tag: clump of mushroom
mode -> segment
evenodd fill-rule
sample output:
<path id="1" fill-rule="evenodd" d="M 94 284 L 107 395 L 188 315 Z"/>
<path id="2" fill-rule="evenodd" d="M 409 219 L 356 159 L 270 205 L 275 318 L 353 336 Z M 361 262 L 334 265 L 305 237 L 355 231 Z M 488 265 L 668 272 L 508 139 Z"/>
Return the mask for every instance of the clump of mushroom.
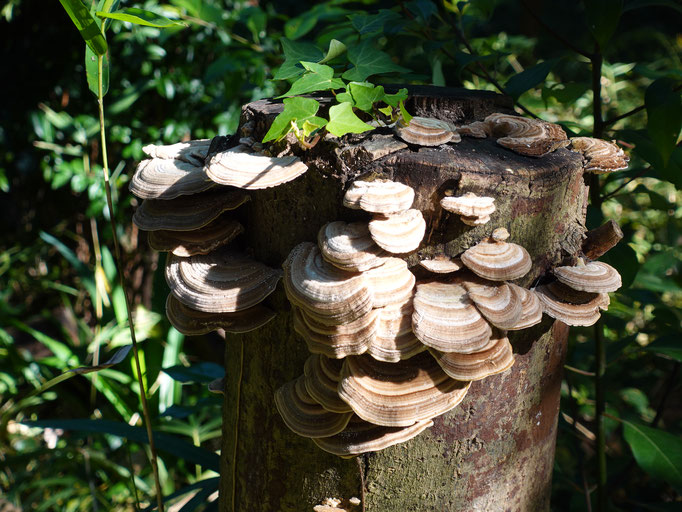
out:
<path id="1" fill-rule="evenodd" d="M 495 211 L 494 198 L 485 196 L 480 197 L 470 191 L 461 196 L 447 196 L 440 200 L 441 207 L 446 211 L 460 215 L 460 220 L 465 224 L 472 226 L 486 224 L 490 219 L 490 215 Z"/>

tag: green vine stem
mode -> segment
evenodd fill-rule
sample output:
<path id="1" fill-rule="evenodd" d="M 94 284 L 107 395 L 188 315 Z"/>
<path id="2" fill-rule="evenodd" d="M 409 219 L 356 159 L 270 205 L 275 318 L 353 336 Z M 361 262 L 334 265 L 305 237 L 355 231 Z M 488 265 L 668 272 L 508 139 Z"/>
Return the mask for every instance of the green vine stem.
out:
<path id="1" fill-rule="evenodd" d="M 117 226 L 114 213 L 108 165 L 104 115 L 103 90 L 103 84 L 102 80 L 104 55 L 98 55 L 98 98 L 99 118 L 102 152 L 104 183 L 114 244 L 116 266 L 124 296 L 129 328 L 130 332 L 137 375 L 140 391 L 144 420 L 148 437 L 151 456 L 150 456 L 154 478 L 156 495 L 159 512 L 164 512 L 163 496 L 160 483 L 157 459 L 146 393 L 140 363 L 130 300 L 125 280 L 120 245 L 117 232 Z"/>

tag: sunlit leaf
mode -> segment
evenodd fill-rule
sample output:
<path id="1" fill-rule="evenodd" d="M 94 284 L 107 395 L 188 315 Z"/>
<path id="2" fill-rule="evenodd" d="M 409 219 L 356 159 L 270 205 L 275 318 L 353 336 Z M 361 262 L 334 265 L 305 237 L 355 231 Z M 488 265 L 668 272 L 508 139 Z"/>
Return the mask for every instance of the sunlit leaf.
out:
<path id="1" fill-rule="evenodd" d="M 308 72 L 293 83 L 288 91 L 280 97 L 293 96 L 301 95 L 313 92 L 343 88 L 345 85 L 341 79 L 333 77 L 334 71 L 332 67 L 320 64 L 309 62 L 300 62 Z"/>
<path id="2" fill-rule="evenodd" d="M 348 86 L 348 90 L 352 96 L 354 106 L 362 111 L 369 112 L 372 110 L 374 104 L 383 100 L 385 96 L 385 94 L 383 86 L 375 86 L 370 83 L 351 82 Z"/>
<path id="3" fill-rule="evenodd" d="M 99 91 L 99 84 L 98 79 L 99 75 L 98 58 L 92 51 L 89 46 L 86 46 L 85 57 L 85 62 L 86 76 L 89 90 L 98 97 Z M 102 73 L 102 96 L 104 97 L 108 91 L 109 85 L 109 64 L 108 53 L 103 54 Z"/>
<path id="4" fill-rule="evenodd" d="M 225 372 L 224 367 L 210 362 L 201 362 L 187 367 L 182 365 L 176 365 L 172 367 L 163 369 L 163 371 L 175 380 L 183 383 L 190 382 L 194 382 L 207 383 L 224 376 Z"/>
<path id="5" fill-rule="evenodd" d="M 81 0 L 59 0 L 83 38 L 94 54 L 99 55 L 105 54 L 107 50 L 107 45 L 105 37 L 101 32 L 100 28 L 95 19 Z"/>
<path id="6" fill-rule="evenodd" d="M 286 38 L 281 38 L 282 50 L 285 57 L 285 61 L 274 76 L 273 80 L 281 80 L 293 78 L 303 73 L 304 69 L 300 62 L 302 61 L 313 62 L 317 62 L 323 59 L 324 54 L 318 47 L 311 43 L 292 41 Z"/>
<path id="7" fill-rule="evenodd" d="M 128 7 L 114 12 L 97 11 L 96 15 L 101 18 L 105 18 L 128 22 L 138 25 L 160 28 L 177 27 L 187 27 L 186 23 L 176 20 L 172 20 L 166 17 L 147 10 L 132 7 Z"/>
<path id="8" fill-rule="evenodd" d="M 347 48 L 345 44 L 335 39 L 332 39 L 329 44 L 329 47 L 327 53 L 323 59 L 318 63 L 323 64 L 332 60 L 346 52 Z"/>
<path id="9" fill-rule="evenodd" d="M 274 120 L 270 128 L 263 138 L 263 142 L 267 142 L 271 140 L 279 140 L 289 132 L 292 121 L 296 122 L 298 126 L 302 126 L 303 122 L 315 116 L 319 108 L 319 102 L 311 98 L 296 97 L 292 98 L 283 99 L 284 109 Z"/>
<path id="10" fill-rule="evenodd" d="M 364 122 L 354 113 L 351 105 L 345 102 L 338 105 L 332 106 L 329 111 L 329 122 L 326 128 L 330 133 L 339 137 L 349 133 L 362 133 L 366 131 L 375 129 Z"/>

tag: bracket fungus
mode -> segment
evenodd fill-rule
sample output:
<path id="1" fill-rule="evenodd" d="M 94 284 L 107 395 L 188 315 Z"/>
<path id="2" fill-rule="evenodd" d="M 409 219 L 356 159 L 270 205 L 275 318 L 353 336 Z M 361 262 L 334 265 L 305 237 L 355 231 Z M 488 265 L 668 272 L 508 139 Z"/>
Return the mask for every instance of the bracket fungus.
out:
<path id="1" fill-rule="evenodd" d="M 477 275 L 486 279 L 497 281 L 505 281 L 517 279 L 524 276 L 531 269 L 532 261 L 528 252 L 523 246 L 506 242 L 509 234 L 505 228 L 497 228 L 489 239 L 480 242 L 476 245 L 468 249 L 461 255 L 461 259 L 465 266 Z"/>
<path id="2" fill-rule="evenodd" d="M 217 153 L 211 157 L 207 165 L 206 175 L 217 184 L 232 186 L 243 189 L 254 190 L 274 187 L 293 180 L 307 171 L 307 166 L 297 157 L 292 155 L 283 157 L 270 157 L 263 154 L 251 152 L 250 148 L 242 145 L 238 145 L 225 151 Z"/>
<path id="3" fill-rule="evenodd" d="M 418 248 L 425 234 L 426 228 L 426 223 L 421 211 L 416 209 L 410 209 L 401 213 L 393 215 L 375 215 L 369 223 L 369 231 L 372 238 L 377 245 L 390 253 L 399 254 L 410 252 Z"/>
<path id="4" fill-rule="evenodd" d="M 159 159 L 174 159 L 197 165 L 202 165 L 205 159 L 211 143 L 211 139 L 198 139 L 185 142 L 181 142 L 169 145 L 146 145 L 141 149 L 144 153 L 152 158 Z"/>
<path id="5" fill-rule="evenodd" d="M 430 259 L 421 260 L 419 264 L 424 268 L 430 272 L 440 274 L 446 274 L 455 272 L 463 268 L 460 258 L 451 258 L 445 255 L 437 255 Z"/>
<path id="6" fill-rule="evenodd" d="M 413 116 L 407 124 L 401 119 L 395 124 L 394 128 L 395 134 L 404 141 L 411 144 L 422 146 L 437 146 L 451 142 L 457 143 L 462 139 L 453 126 L 449 122 L 431 118 Z"/>
<path id="7" fill-rule="evenodd" d="M 366 279 L 362 274 L 345 272 L 325 261 L 316 245 L 308 242 L 304 242 L 293 248 L 284 264 L 284 284 L 287 297 L 292 304 L 302 308 L 321 322 L 330 325 L 339 325 L 356 320 L 370 312 L 373 298 Z"/>
<path id="8" fill-rule="evenodd" d="M 250 197 L 242 191 L 234 190 L 213 190 L 190 196 L 181 196 L 171 200 L 149 199 L 143 201 L 134 214 L 133 221 L 140 229 L 147 231 L 163 230 L 180 231 L 191 231 L 202 227 L 210 223 L 225 211 L 234 210 L 248 201 Z"/>
<path id="9" fill-rule="evenodd" d="M 586 172 L 591 172 L 599 174 L 603 174 L 625 169 L 628 167 L 629 158 L 620 147 L 613 142 L 603 140 L 589 137 L 576 137 L 570 139 L 571 150 L 582 154 L 586 162 L 584 168 Z"/>
<path id="10" fill-rule="evenodd" d="M 283 420 L 290 429 L 301 436 L 312 438 L 327 437 L 340 433 L 347 425 L 353 413 L 349 412 L 339 413 L 328 411 L 314 399 L 310 395 L 305 386 L 305 376 L 300 376 L 297 380 L 288 382 L 275 391 L 275 404 Z"/>
<path id="11" fill-rule="evenodd" d="M 198 255 L 184 258 L 169 254 L 166 266 L 166 280 L 172 292 L 182 303 L 191 308 L 210 313 L 232 312 L 244 310 L 261 302 L 273 292 L 281 276 L 281 272 L 256 261 L 242 254 L 225 250 L 221 250 L 205 255 Z"/>
<path id="12" fill-rule="evenodd" d="M 447 211 L 459 215 L 462 222 L 472 226 L 485 224 L 490 220 L 490 216 L 496 209 L 493 197 L 480 197 L 470 191 L 462 196 L 447 196 L 440 200 L 441 207 Z"/>
<path id="13" fill-rule="evenodd" d="M 377 330 L 375 339 L 368 349 L 368 353 L 376 360 L 387 362 L 397 362 L 411 357 L 426 350 L 426 346 L 421 343 L 412 330 L 413 297 L 411 297 L 401 303 L 394 303 L 378 309 Z"/>
<path id="14" fill-rule="evenodd" d="M 304 366 L 305 386 L 311 397 L 319 403 L 322 407 L 331 412 L 344 413 L 352 411 L 351 407 L 339 397 L 338 388 L 342 364 L 342 360 L 330 358 L 320 354 L 311 354 L 307 359 Z"/>
<path id="15" fill-rule="evenodd" d="M 367 224 L 362 222 L 348 223 L 336 221 L 325 224 L 318 233 L 318 244 L 324 259 L 342 270 L 358 272 L 368 270 L 383 264 L 385 252 L 375 244 L 370 235 Z"/>
<path id="16" fill-rule="evenodd" d="M 452 409 L 461 402 L 469 388 L 469 383 L 450 379 L 428 353 L 423 353 L 408 360 L 395 363 L 380 362 L 366 356 L 354 356 L 346 358 L 341 373 L 341 378 L 338 388 L 339 396 L 350 405 L 357 416 L 375 425 L 398 427 L 412 425 L 420 421 L 431 419 Z"/>
<path id="17" fill-rule="evenodd" d="M 454 352 L 450 353 L 441 352 L 431 349 L 431 353 L 446 374 L 451 378 L 463 381 L 471 381 L 480 380 L 495 374 L 504 372 L 512 366 L 514 362 L 512 347 L 507 337 L 500 332 L 491 337 L 490 344 L 484 350 L 468 354 Z"/>
<path id="18" fill-rule="evenodd" d="M 414 312 L 412 316 L 413 331 L 419 340 L 429 347 L 445 352 L 454 352 L 469 353 L 481 350 L 486 346 L 492 333 L 491 327 L 481 315 L 468 297 L 466 290 L 460 284 L 432 281 L 418 284 L 414 300 Z"/>
<path id="19" fill-rule="evenodd" d="M 563 129 L 558 125 L 537 119 L 529 119 L 514 115 L 495 113 L 485 118 L 484 122 L 489 125 L 492 135 L 498 137 L 497 142 L 500 145 L 525 156 L 540 157 L 557 149 L 568 145 L 569 141 Z"/>
<path id="20" fill-rule="evenodd" d="M 603 262 L 595 261 L 586 263 L 580 258 L 575 266 L 565 266 L 553 268 L 553 272 L 557 280 L 575 290 L 598 293 L 604 293 L 613 292 L 620 288 L 622 284 L 621 277 L 615 268 Z"/>
<path id="21" fill-rule="evenodd" d="M 506 283 L 497 281 L 489 281 L 473 276 L 463 276 L 458 282 L 466 289 L 468 296 L 478 310 L 489 323 L 501 329 L 511 329 L 520 322 L 522 311 L 522 302 L 519 297 Z"/>
<path id="22" fill-rule="evenodd" d="M 373 181 L 365 181 L 359 180 L 353 182 L 345 194 L 343 201 L 344 206 L 353 209 L 361 209 L 367 212 L 385 214 L 387 215 L 400 213 L 407 210 L 412 206 L 414 199 L 414 190 L 410 187 L 401 183 L 382 179 L 378 179 Z"/>
<path id="23" fill-rule="evenodd" d="M 600 317 L 600 309 L 608 308 L 609 300 L 608 293 L 592 293 L 575 290 L 555 280 L 555 282 L 539 286 L 534 290 L 542 303 L 543 311 L 551 317 L 571 326 L 592 326 Z"/>
<path id="24" fill-rule="evenodd" d="M 244 231 L 242 224 L 226 215 L 221 216 L 202 227 L 188 231 L 157 230 L 148 232 L 148 243 L 152 249 L 163 252 L 171 252 L 178 256 L 186 257 L 198 254 L 207 254 L 220 247 L 227 244 Z"/>
<path id="25" fill-rule="evenodd" d="M 186 335 L 200 335 L 220 329 L 232 333 L 245 333 L 259 328 L 266 324 L 276 316 L 275 312 L 266 307 L 259 304 L 240 311 L 232 312 L 209 313 L 191 308 L 182 303 L 172 293 L 167 296 L 166 307 L 166 314 L 171 324 L 180 332 Z"/>
<path id="26" fill-rule="evenodd" d="M 141 199 L 164 199 L 169 200 L 184 195 L 195 194 L 209 189 L 216 184 L 208 178 L 202 164 L 196 164 L 178 160 L 155 158 L 142 161 L 137 167 L 136 171 L 131 180 L 129 188 L 132 193 Z"/>
<path id="27" fill-rule="evenodd" d="M 373 301 L 373 307 L 377 308 L 398 302 L 402 302 L 411 296 L 416 279 L 412 273 L 408 268 L 407 264 L 403 259 L 391 257 L 386 259 L 382 265 L 373 268 L 363 273 L 372 291 Z"/>

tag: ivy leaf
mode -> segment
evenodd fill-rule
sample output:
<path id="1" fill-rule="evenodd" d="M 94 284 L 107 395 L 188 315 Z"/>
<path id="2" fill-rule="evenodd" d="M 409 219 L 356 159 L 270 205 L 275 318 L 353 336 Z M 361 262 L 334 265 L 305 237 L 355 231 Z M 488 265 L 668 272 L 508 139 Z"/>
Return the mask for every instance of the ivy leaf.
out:
<path id="1" fill-rule="evenodd" d="M 327 131 L 339 137 L 349 133 L 362 133 L 369 130 L 375 129 L 356 116 L 350 103 L 345 102 L 338 105 L 332 106 L 329 111 L 329 121 L 326 127 Z"/>
<path id="2" fill-rule="evenodd" d="M 438 7 L 430 0 L 413 0 L 406 4 L 407 9 L 416 16 L 420 17 L 423 21 L 428 21 L 430 17 L 438 13 Z"/>
<path id="3" fill-rule="evenodd" d="M 315 116 L 303 122 L 301 129 L 304 136 L 308 137 L 314 132 L 322 128 L 326 125 L 328 121 L 323 118 Z"/>
<path id="4" fill-rule="evenodd" d="M 403 119 L 406 124 L 409 124 L 412 119 L 412 117 L 407 110 L 404 105 L 404 101 L 401 100 L 399 103 L 399 107 L 401 115 Z"/>
<path id="5" fill-rule="evenodd" d="M 343 88 L 345 84 L 340 78 L 333 78 L 334 70 L 329 66 L 304 61 L 300 63 L 309 72 L 304 75 L 293 83 L 288 91 L 280 97 L 295 96 L 318 91 Z"/>
<path id="6" fill-rule="evenodd" d="M 345 72 L 341 77 L 350 81 L 364 82 L 370 76 L 380 74 L 395 72 L 409 72 L 410 70 L 398 65 L 393 62 L 388 54 L 374 48 L 371 41 L 367 40 L 356 46 L 348 48 L 348 55 L 349 61 L 356 66 Z"/>
<path id="7" fill-rule="evenodd" d="M 506 83 L 504 88 L 506 93 L 516 100 L 523 93 L 531 89 L 544 81 L 548 74 L 560 59 L 550 59 L 529 68 L 511 77 Z"/>
<path id="8" fill-rule="evenodd" d="M 666 166 L 675 147 L 682 125 L 682 104 L 680 92 L 673 91 L 675 82 L 668 78 L 662 78 L 653 82 L 647 89 L 645 95 L 645 104 L 647 112 L 647 130 L 663 161 L 663 165 Z"/>
<path id="9" fill-rule="evenodd" d="M 352 26 L 361 34 L 365 34 L 373 32 L 383 31 L 384 27 L 388 23 L 392 24 L 402 20 L 401 15 L 393 11 L 384 9 L 375 14 L 357 14 L 349 16 Z"/>
<path id="10" fill-rule="evenodd" d="M 355 105 L 352 95 L 348 92 L 341 92 L 343 93 L 338 93 L 335 98 L 338 103 L 347 102 L 351 104 L 352 106 L 356 106 Z"/>
<path id="11" fill-rule="evenodd" d="M 406 88 L 400 88 L 397 93 L 391 94 L 385 94 L 383 101 L 389 105 L 393 107 L 398 107 L 400 102 L 407 100 L 408 96 L 408 92 Z"/>
<path id="12" fill-rule="evenodd" d="M 318 64 L 323 64 L 332 60 L 346 52 L 347 48 L 345 44 L 335 39 L 332 39 L 329 44 L 329 47 L 326 56 Z"/>
<path id="13" fill-rule="evenodd" d="M 365 82 L 352 82 L 348 85 L 348 89 L 353 99 L 354 106 L 365 112 L 369 112 L 372 110 L 374 103 L 382 101 L 385 96 L 385 94 L 383 86 L 374 86 L 373 84 Z"/>
<path id="14" fill-rule="evenodd" d="M 317 62 L 323 58 L 323 52 L 315 45 L 311 43 L 292 41 L 286 38 L 281 38 L 282 49 L 286 59 L 272 79 L 277 80 L 283 80 L 293 78 L 303 73 L 304 69 L 299 62 L 304 61 Z"/>
<path id="15" fill-rule="evenodd" d="M 624 438 L 629 445 L 639 466 L 652 476 L 670 483 L 679 492 L 682 488 L 682 439 L 664 431 L 627 421 L 623 421 L 624 425 Z"/>
<path id="16" fill-rule="evenodd" d="M 113 12 L 97 11 L 96 15 L 101 18 L 108 18 L 132 23 L 138 25 L 160 28 L 167 28 L 176 26 L 187 27 L 186 23 L 179 21 L 170 19 L 166 17 L 144 9 L 129 7 Z"/>
<path id="17" fill-rule="evenodd" d="M 283 99 L 284 109 L 274 120 L 270 128 L 263 138 L 262 142 L 267 142 L 271 140 L 279 140 L 285 136 L 290 130 L 292 121 L 296 122 L 297 126 L 301 127 L 305 121 L 314 117 L 319 108 L 319 103 L 315 100 L 310 98 L 297 97 L 293 98 Z"/>

